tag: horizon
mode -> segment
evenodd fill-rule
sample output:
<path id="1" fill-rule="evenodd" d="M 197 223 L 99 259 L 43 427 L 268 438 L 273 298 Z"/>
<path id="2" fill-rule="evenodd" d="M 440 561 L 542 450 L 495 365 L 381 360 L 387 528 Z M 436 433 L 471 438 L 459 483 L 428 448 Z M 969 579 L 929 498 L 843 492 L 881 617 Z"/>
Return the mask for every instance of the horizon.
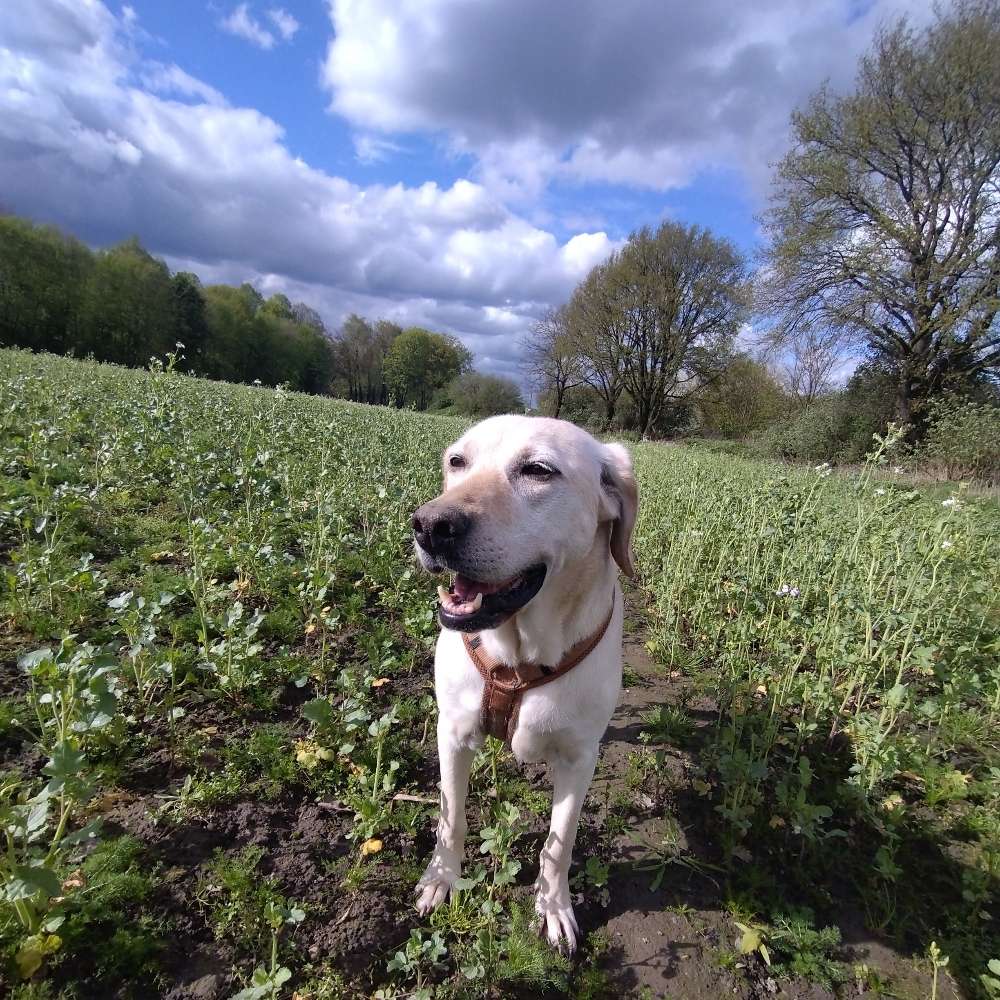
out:
<path id="1" fill-rule="evenodd" d="M 761 0 L 733 14 L 721 0 L 691 9 L 634 2 L 611 10 L 598 3 L 565 5 L 424 3 L 255 3 L 151 2 L 116 5 L 44 1 L 16 6 L 0 26 L 0 68 L 6 110 L 0 123 L 0 180 L 6 210 L 59 226 L 92 246 L 105 246 L 134 235 L 174 270 L 194 271 L 204 283 L 252 283 L 265 295 L 281 292 L 316 309 L 332 332 L 351 313 L 453 333 L 472 351 L 478 370 L 520 379 L 519 338 L 545 309 L 565 301 L 576 284 L 635 230 L 667 219 L 709 228 L 751 257 L 761 241 L 755 218 L 766 205 L 771 165 L 786 150 L 789 114 L 826 80 L 837 91 L 849 86 L 877 27 L 905 13 L 917 24 L 932 11 L 913 2 L 827 2 L 805 12 L 789 0 Z"/>

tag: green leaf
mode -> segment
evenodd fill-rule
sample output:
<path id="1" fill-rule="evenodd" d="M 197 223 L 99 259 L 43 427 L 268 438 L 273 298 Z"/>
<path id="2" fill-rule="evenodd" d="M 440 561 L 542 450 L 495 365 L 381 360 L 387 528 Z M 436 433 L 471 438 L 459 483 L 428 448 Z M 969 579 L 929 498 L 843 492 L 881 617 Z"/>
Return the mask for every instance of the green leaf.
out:
<path id="1" fill-rule="evenodd" d="M 57 791 L 62 788 L 66 781 L 80 773 L 85 763 L 85 757 L 83 753 L 70 743 L 66 741 L 62 741 L 54 747 L 53 755 L 43 769 L 44 773 L 50 776 L 52 780 L 49 784 L 50 790 Z"/>
<path id="2" fill-rule="evenodd" d="M 40 893 L 44 894 L 48 898 L 60 895 L 61 891 L 61 883 L 55 872 L 43 865 L 27 866 L 13 865 L 11 871 L 11 876 L 4 890 L 4 895 L 8 900 L 13 901 L 32 898 Z"/>
<path id="3" fill-rule="evenodd" d="M 102 817 L 97 817 L 79 829 L 65 836 L 60 843 L 60 847 L 75 846 L 90 840 L 96 838 L 102 824 Z"/>
<path id="4" fill-rule="evenodd" d="M 18 660 L 18 665 L 21 670 L 29 671 L 43 662 L 53 660 L 53 654 L 51 648 L 45 647 L 28 653 L 21 656 Z"/>
<path id="5" fill-rule="evenodd" d="M 886 694 L 886 703 L 888 707 L 897 708 L 901 706 L 905 697 L 908 687 L 906 684 L 898 683 Z"/>
<path id="6" fill-rule="evenodd" d="M 315 698 L 303 704 L 301 708 L 301 713 L 306 720 L 322 727 L 331 726 L 333 719 L 333 710 L 329 700 L 322 698 Z"/>

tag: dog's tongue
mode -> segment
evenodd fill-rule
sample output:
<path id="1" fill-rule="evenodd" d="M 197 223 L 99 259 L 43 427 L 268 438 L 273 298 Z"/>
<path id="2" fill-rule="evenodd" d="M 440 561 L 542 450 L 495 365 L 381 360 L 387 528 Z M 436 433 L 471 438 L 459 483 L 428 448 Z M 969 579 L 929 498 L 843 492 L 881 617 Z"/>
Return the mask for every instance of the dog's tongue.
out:
<path id="1" fill-rule="evenodd" d="M 478 594 L 490 594 L 500 589 L 501 584 L 491 584 L 479 582 L 459 574 L 455 578 L 452 585 L 454 596 L 461 602 L 473 601 Z"/>

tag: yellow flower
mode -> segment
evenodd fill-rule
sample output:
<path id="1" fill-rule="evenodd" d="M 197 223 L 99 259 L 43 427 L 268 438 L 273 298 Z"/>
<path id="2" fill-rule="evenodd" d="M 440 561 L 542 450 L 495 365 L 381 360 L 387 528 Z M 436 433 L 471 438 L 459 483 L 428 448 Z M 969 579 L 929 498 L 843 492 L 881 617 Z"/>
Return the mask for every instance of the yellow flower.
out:
<path id="1" fill-rule="evenodd" d="M 382 840 L 374 838 L 369 838 L 362 843 L 361 848 L 362 857 L 371 855 L 380 852 L 383 846 Z"/>

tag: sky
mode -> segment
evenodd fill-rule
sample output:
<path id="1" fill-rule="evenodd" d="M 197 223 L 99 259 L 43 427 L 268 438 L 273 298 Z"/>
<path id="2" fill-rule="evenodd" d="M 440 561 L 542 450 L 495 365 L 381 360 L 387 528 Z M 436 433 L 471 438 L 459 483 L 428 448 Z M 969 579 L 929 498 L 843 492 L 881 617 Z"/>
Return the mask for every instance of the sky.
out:
<path id="1" fill-rule="evenodd" d="M 876 29 L 903 13 L 919 23 L 932 13 L 927 0 L 455 0 L 331 0 L 233 3 L 220 0 L 134 0 L 130 5 L 81 0 L 5 0 L 0 26 L 0 209 L 59 225 L 96 247 L 134 236 L 173 268 L 194 271 L 205 283 L 250 281 L 266 295 L 280 291 L 317 309 L 332 330 L 351 312 L 453 333 L 473 351 L 479 369 L 518 377 L 521 337 L 547 308 L 565 301 L 580 280 L 639 227 L 670 220 L 708 227 L 752 255 L 760 244 L 759 216 L 767 204 L 773 165 L 788 147 L 789 114 L 825 82 L 837 92 L 848 88 Z"/>

